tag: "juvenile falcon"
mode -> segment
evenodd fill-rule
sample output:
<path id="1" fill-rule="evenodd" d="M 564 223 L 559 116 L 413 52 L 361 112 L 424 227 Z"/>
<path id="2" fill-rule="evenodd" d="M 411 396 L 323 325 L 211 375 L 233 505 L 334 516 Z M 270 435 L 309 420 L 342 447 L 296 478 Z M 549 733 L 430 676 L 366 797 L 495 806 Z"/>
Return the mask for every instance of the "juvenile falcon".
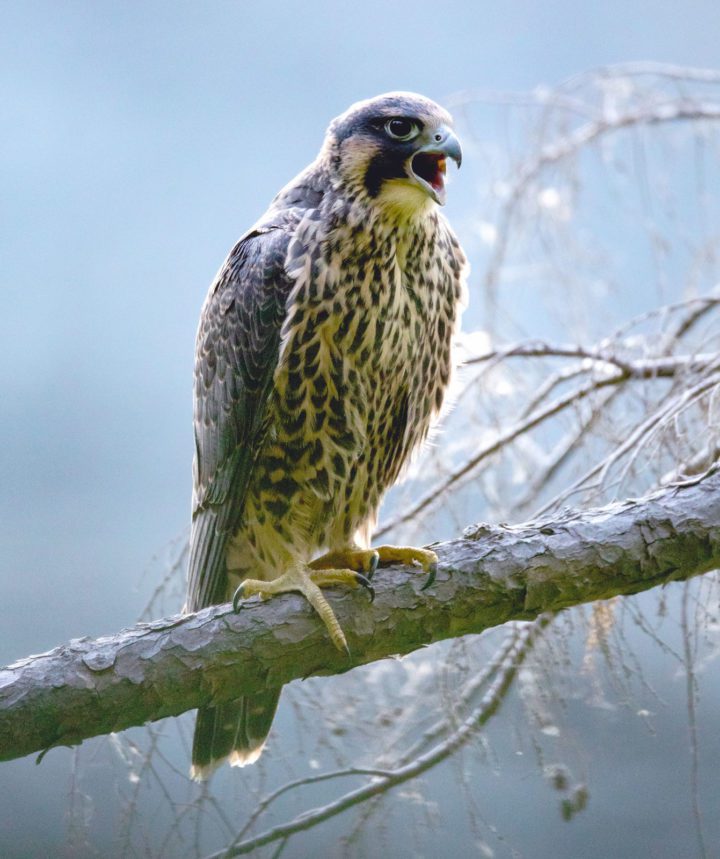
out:
<path id="1" fill-rule="evenodd" d="M 378 563 L 417 562 L 431 572 L 438 558 L 429 550 L 388 546 L 368 548 L 381 499 L 426 435 L 442 404 L 452 369 L 451 346 L 465 292 L 466 262 L 459 243 L 437 206 L 445 202 L 446 158 L 461 164 L 461 150 L 448 113 L 429 99 L 410 93 L 392 93 L 355 104 L 330 124 L 318 158 L 276 196 L 266 213 L 236 244 L 216 276 L 203 307 L 196 344 L 194 417 L 195 443 L 193 507 L 187 611 L 245 596 L 300 591 L 317 611 L 337 647 L 346 647 L 345 637 L 320 587 L 330 585 L 368 585 Z M 258 758 L 272 723 L 280 689 L 267 689 L 262 695 L 199 709 L 195 730 L 192 775 L 202 779 L 227 757 L 239 766 Z"/>

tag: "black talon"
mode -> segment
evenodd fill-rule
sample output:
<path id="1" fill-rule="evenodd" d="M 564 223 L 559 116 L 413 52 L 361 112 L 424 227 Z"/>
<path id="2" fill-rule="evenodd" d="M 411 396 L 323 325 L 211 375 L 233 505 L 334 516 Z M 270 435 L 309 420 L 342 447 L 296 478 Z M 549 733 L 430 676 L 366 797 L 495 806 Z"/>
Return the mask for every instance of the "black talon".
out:
<path id="1" fill-rule="evenodd" d="M 437 562 L 433 562 L 428 569 L 429 574 L 427 580 L 423 585 L 420 590 L 424 591 L 430 587 L 435 581 L 437 572 Z"/>
<path id="2" fill-rule="evenodd" d="M 355 579 L 358 584 L 363 586 L 368 592 L 371 604 L 374 600 L 375 596 L 375 592 L 373 587 L 369 579 L 363 575 L 359 573 L 355 573 Z"/>
<path id="3" fill-rule="evenodd" d="M 241 608 L 241 601 L 243 597 L 243 587 L 241 584 L 236 590 L 232 602 L 232 606 L 235 613 L 239 612 Z"/>
<path id="4" fill-rule="evenodd" d="M 372 579 L 378 567 L 380 558 L 378 551 L 372 554 L 368 572 L 367 570 L 367 578 Z"/>

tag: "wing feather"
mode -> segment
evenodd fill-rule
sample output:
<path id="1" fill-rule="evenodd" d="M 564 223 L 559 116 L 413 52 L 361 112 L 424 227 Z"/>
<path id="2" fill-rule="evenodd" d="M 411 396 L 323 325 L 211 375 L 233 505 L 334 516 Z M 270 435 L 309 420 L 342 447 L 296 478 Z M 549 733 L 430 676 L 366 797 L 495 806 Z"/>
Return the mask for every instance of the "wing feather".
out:
<path id="1" fill-rule="evenodd" d="M 287 223 L 253 230 L 239 241 L 217 276 L 203 308 L 196 345 L 194 417 L 195 449 L 192 522 L 187 607 L 191 611 L 227 599 L 226 547 L 241 521 L 249 479 L 267 428 L 267 409 L 279 353 L 280 333 L 291 283 L 284 266 L 291 229 Z"/>

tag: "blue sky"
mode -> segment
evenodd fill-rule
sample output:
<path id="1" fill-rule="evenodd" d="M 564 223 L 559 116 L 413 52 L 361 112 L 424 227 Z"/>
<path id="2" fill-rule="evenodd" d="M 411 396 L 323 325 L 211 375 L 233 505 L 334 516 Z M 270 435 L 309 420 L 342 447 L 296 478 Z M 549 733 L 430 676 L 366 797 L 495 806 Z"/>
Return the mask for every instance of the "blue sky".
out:
<path id="1" fill-rule="evenodd" d="M 79 634 L 97 634 L 134 620 L 148 585 L 137 586 L 148 559 L 185 525 L 189 511 L 191 440 L 191 372 L 195 326 L 206 288 L 234 240 L 261 213 L 274 193 L 316 154 L 327 122 L 354 100 L 392 89 L 415 89 L 441 101 L 462 89 L 526 90 L 601 64 L 642 58 L 703 66 L 717 64 L 720 5 L 659 3 L 450 2 L 408 2 L 6 3 L 0 33 L 0 117 L 0 247 L 3 260 L 0 299 L 0 479 L 2 487 L 0 582 L 12 618 L 0 643 L 0 658 L 11 659 Z M 467 195 L 451 196 L 447 213 L 460 224 L 468 222 Z"/>
<path id="2" fill-rule="evenodd" d="M 8 0 L 0 12 L 0 591 L 3 603 L 0 643 L 0 664 L 53 646 L 75 636 L 103 634 L 134 622 L 156 580 L 141 575 L 155 554 L 187 525 L 192 471 L 191 380 L 195 326 L 208 285 L 234 240 L 255 220 L 278 189 L 315 156 L 328 121 L 356 100 L 393 89 L 416 90 L 441 101 L 465 89 L 529 90 L 598 65 L 637 59 L 713 67 L 719 63 L 720 4 L 716 2 L 462 2 L 318 2 L 40 2 Z M 65 808 L 56 786 L 66 778 L 69 753 L 56 751 L 37 770 L 30 759 L 3 766 L 7 797 L 4 843 L 21 856 L 35 853 L 43 827 L 61 829 Z M 447 213 L 469 243 L 473 195 L 461 192 L 464 170 L 451 186 Z M 482 176 L 482 164 L 474 164 L 471 175 Z"/>

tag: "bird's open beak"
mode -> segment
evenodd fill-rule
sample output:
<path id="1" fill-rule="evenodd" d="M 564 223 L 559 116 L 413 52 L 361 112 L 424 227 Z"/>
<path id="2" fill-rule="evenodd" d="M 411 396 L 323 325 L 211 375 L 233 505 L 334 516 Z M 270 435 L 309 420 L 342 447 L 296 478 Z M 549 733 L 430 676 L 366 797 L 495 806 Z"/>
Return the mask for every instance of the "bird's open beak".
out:
<path id="1" fill-rule="evenodd" d="M 458 139 L 452 131 L 444 125 L 430 131 L 430 141 L 424 145 L 408 160 L 408 173 L 415 182 L 425 189 L 430 196 L 440 205 L 444 205 L 446 200 L 445 179 L 447 158 L 451 157 L 460 168 L 462 160 L 462 150 Z"/>

